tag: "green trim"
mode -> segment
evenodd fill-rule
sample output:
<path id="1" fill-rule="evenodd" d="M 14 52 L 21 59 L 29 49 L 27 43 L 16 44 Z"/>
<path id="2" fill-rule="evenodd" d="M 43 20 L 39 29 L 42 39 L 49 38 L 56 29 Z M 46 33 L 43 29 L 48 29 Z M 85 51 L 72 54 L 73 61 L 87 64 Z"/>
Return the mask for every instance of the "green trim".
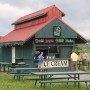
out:
<path id="1" fill-rule="evenodd" d="M 0 46 L 12 46 L 19 45 L 23 45 L 23 41 L 19 41 L 15 42 L 8 42 L 0 43 Z"/>

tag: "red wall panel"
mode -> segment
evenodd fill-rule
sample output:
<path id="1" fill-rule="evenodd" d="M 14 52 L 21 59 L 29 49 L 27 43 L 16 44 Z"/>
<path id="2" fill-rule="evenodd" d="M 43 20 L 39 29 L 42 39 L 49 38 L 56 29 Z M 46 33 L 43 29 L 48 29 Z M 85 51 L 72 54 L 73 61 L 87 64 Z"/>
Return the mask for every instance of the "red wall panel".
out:
<path id="1" fill-rule="evenodd" d="M 16 25 L 15 24 L 15 29 L 18 29 L 27 27 L 40 24 L 45 22 L 51 19 L 56 16 L 57 18 L 62 19 L 62 13 L 58 8 L 54 6 L 53 8 L 52 6 L 52 8 L 48 10 L 47 15 L 43 17 L 41 17 L 37 19 L 32 20 L 27 22 Z"/>

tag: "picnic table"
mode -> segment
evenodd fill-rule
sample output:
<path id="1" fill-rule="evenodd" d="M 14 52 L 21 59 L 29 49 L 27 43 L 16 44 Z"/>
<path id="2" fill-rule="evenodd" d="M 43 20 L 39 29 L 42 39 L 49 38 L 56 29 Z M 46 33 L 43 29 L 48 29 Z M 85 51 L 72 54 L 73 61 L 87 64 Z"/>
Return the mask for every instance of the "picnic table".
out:
<path id="1" fill-rule="evenodd" d="M 12 64 L 13 63 L 4 62 L 0 62 L 0 71 L 5 71 L 3 72 L 8 71 L 9 73 L 10 67 Z"/>
<path id="2" fill-rule="evenodd" d="M 78 82 L 78 88 L 80 88 L 80 82 L 85 82 L 87 86 L 87 82 L 90 82 L 90 78 L 89 80 L 81 80 L 80 77 L 81 74 L 90 74 L 90 72 L 86 72 L 80 71 L 76 72 L 78 71 L 72 72 L 70 71 L 66 72 L 31 72 L 32 75 L 36 75 L 40 76 L 41 81 L 40 79 L 41 86 L 43 82 L 44 86 L 44 90 L 45 88 L 46 84 L 45 86 L 46 83 L 50 83 L 51 90 L 52 88 L 52 83 L 62 83 L 66 82 L 66 83 L 70 82 L 74 82 L 76 86 L 76 82 Z M 68 80 L 70 79 L 65 80 L 61 80 L 61 78 L 57 80 L 54 81 L 54 79 L 52 80 L 48 80 L 47 77 L 49 75 L 51 76 L 56 75 L 67 75 L 71 77 L 72 77 L 73 74 L 73 80 Z"/>
<path id="3" fill-rule="evenodd" d="M 43 69 L 45 73 L 46 72 L 47 72 L 48 69 L 52 69 L 54 68 L 23 68 L 19 67 L 21 68 L 13 68 L 9 69 L 12 71 L 9 73 L 14 74 L 14 79 L 16 76 L 18 80 L 19 79 L 20 81 L 20 77 L 23 76 L 28 76 L 32 75 L 31 72 L 40 72 L 41 69 Z"/>

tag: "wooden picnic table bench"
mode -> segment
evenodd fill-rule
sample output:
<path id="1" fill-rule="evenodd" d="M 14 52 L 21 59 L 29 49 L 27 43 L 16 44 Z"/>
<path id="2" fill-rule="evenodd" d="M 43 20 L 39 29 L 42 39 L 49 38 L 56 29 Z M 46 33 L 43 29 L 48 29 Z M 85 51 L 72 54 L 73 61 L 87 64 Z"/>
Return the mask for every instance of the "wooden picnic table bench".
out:
<path id="1" fill-rule="evenodd" d="M 47 72 L 47 69 L 54 69 L 52 68 L 11 68 L 11 72 L 9 72 L 9 74 L 13 74 L 14 76 L 14 80 L 16 76 L 16 78 L 19 80 L 20 80 L 20 77 L 24 76 L 22 77 L 27 76 L 33 75 L 31 73 L 33 70 L 33 72 L 37 72 L 38 70 L 38 72 L 42 69 L 44 69 L 45 72 Z M 12 73 L 12 71 L 13 71 L 13 72 Z"/>
<path id="2" fill-rule="evenodd" d="M 89 90 L 90 84 L 87 83 L 90 82 L 90 80 L 44 80 L 46 81 L 41 81 L 39 82 L 44 84 L 45 83 L 50 83 L 50 90 L 52 90 L 52 83 L 70 83 L 71 81 L 71 83 L 74 82 L 85 82 L 87 89 L 88 90 Z M 69 84 L 67 84 L 67 85 L 68 85 Z"/>
<path id="3" fill-rule="evenodd" d="M 54 80 L 63 79 L 67 79 L 68 80 L 72 78 L 72 77 L 65 76 L 57 77 L 52 77 L 50 76 L 45 79 L 47 80 L 51 80 L 56 79 Z M 36 87 L 37 81 L 41 81 L 41 78 L 37 77 L 39 78 L 32 78 L 34 79 L 28 78 L 25 80 L 35 80 L 35 85 Z M 42 80 L 43 80 L 43 79 L 42 78 Z M 68 84 L 68 83 L 67 82 L 67 84 Z M 41 85 L 42 87 L 42 84 Z"/>
<path id="4" fill-rule="evenodd" d="M 5 71 L 3 72 L 8 71 L 9 72 L 10 67 L 12 64 L 13 63 L 4 62 L 0 62 L 0 71 Z M 6 70 L 6 68 L 7 68 L 7 69 Z"/>
<path id="5" fill-rule="evenodd" d="M 40 76 L 41 78 L 41 82 L 40 80 L 41 86 L 43 82 L 44 86 L 44 90 L 46 85 L 45 84 L 53 81 L 53 83 L 58 82 L 59 83 L 60 81 L 60 83 L 63 82 L 68 82 L 66 83 L 70 82 L 74 82 L 75 86 L 77 81 L 78 83 L 78 89 L 80 86 L 80 82 L 90 82 L 90 79 L 85 81 L 86 80 L 80 80 L 80 75 L 83 74 L 90 74 L 90 72 L 86 72 L 80 71 L 76 72 L 78 71 L 74 72 L 69 71 L 67 72 L 31 72 L 31 74 Z M 73 80 L 71 81 L 67 79 L 68 80 L 62 81 L 61 80 L 61 78 L 60 78 L 56 80 L 60 80 L 59 82 L 57 81 L 54 82 L 53 80 L 54 80 L 56 79 L 54 79 L 47 81 L 47 76 L 49 75 L 53 75 L 51 76 L 56 75 L 69 75 L 67 76 L 72 77 L 73 74 Z M 76 80 L 76 81 L 75 82 L 75 80 Z"/>
<path id="6" fill-rule="evenodd" d="M 23 80 L 24 78 L 24 76 L 31 76 L 31 74 L 29 73 L 17 74 L 18 73 L 14 74 L 14 80 L 15 78 L 19 80 L 20 80 L 23 75 Z"/>

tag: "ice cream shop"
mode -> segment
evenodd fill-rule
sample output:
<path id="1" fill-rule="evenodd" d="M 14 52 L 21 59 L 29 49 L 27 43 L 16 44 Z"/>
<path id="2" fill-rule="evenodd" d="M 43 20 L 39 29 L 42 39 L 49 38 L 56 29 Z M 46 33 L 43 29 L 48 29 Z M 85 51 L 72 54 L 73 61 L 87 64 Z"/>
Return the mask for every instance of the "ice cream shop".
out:
<path id="1" fill-rule="evenodd" d="M 44 67 L 56 67 L 56 70 L 65 71 L 70 70 L 70 55 L 76 44 L 82 43 L 86 43 L 87 41 L 87 40 L 73 29 L 72 26 L 70 26 L 64 22 L 62 18 L 64 18 L 65 14 L 64 12 L 63 12 L 54 5 L 51 6 L 27 15 L 19 18 L 19 19 L 12 23 L 12 24 L 14 27 L 14 29 L 9 33 L 7 35 L 0 39 L 0 62 L 7 62 L 16 64 L 21 63 L 25 64 L 29 64 L 29 67 L 37 67 L 37 56 L 41 53 L 39 52 L 43 52 L 44 60 Z"/>

